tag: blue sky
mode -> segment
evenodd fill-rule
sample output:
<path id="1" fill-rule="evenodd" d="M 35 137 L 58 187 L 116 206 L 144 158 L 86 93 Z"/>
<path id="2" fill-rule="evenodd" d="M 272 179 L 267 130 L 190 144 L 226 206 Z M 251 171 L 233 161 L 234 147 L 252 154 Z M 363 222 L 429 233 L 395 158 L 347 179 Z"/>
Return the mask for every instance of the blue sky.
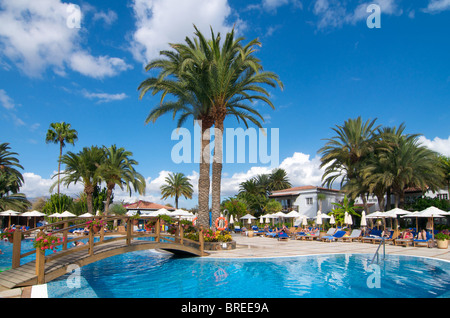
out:
<path id="1" fill-rule="evenodd" d="M 148 96 L 139 101 L 137 87 L 148 76 L 143 67 L 171 42 L 182 42 L 186 36 L 192 36 L 194 23 L 207 35 L 210 26 L 224 34 L 234 26 L 239 35 L 248 41 L 258 37 L 263 45 L 256 54 L 266 69 L 277 73 L 285 86 L 284 90 L 270 89 L 275 111 L 261 104 L 255 105 L 266 120 L 263 127 L 279 129 L 279 166 L 287 170 L 293 185 L 320 185 L 319 157 L 317 151 L 332 134 L 331 127 L 341 124 L 349 118 L 377 119 L 378 125 L 397 126 L 404 122 L 408 133 L 420 133 L 422 142 L 432 149 L 450 157 L 450 39 L 448 32 L 450 25 L 450 0 L 401 1 L 397 0 L 353 1 L 316 0 L 310 1 L 288 0 L 262 0 L 246 1 L 224 0 L 84 1 L 62 2 L 58 0 L 0 0 L 0 142 L 8 142 L 24 167 L 25 186 L 21 190 L 31 197 L 48 196 L 51 177 L 57 169 L 58 146 L 45 143 L 45 135 L 51 122 L 67 121 L 78 131 L 79 139 L 75 146 L 68 145 L 64 150 L 76 152 L 86 146 L 115 144 L 133 152 L 133 156 L 139 163 L 138 169 L 148 180 L 147 200 L 161 203 L 159 188 L 169 172 L 184 172 L 197 187 L 198 164 L 175 164 L 170 156 L 176 141 L 170 139 L 175 123 L 170 116 L 163 117 L 154 124 L 145 125 L 144 121 L 150 110 L 158 104 L 159 98 Z M 236 194 L 239 183 L 259 173 L 269 172 L 275 165 L 248 162 L 236 164 L 224 164 L 223 196 Z M 368 28 L 367 20 L 371 13 L 366 11 L 368 4 L 377 4 L 380 8 L 381 28 Z M 63 191 L 72 195 L 83 190 L 80 184 Z M 195 197 L 181 204 L 190 208 L 198 203 Z M 240 127 L 234 119 L 228 119 L 225 126 L 233 128 Z M 116 190 L 116 199 L 128 199 L 124 193 Z M 193 133 L 193 127 L 190 123 L 185 126 Z"/>

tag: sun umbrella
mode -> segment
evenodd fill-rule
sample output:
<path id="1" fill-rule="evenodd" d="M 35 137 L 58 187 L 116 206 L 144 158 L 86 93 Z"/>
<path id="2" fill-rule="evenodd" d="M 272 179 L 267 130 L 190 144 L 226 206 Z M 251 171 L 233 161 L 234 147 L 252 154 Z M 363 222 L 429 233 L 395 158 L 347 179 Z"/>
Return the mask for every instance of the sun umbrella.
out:
<path id="1" fill-rule="evenodd" d="M 232 224 L 234 224 L 234 220 L 233 215 L 230 215 L 230 219 L 229 223 Z"/>
<path id="2" fill-rule="evenodd" d="M 320 226 L 322 223 L 321 211 L 319 210 L 317 213 L 316 218 L 315 216 L 316 220 L 316 224 Z"/>
<path id="3" fill-rule="evenodd" d="M 401 215 L 404 215 L 412 213 L 410 212 L 399 208 L 395 208 L 388 211 L 384 212 L 385 216 L 390 218 L 394 218 L 396 221 L 396 229 L 398 229 L 398 221 L 397 217 Z M 391 226 L 392 224 L 392 219 L 391 221 Z"/>
<path id="4" fill-rule="evenodd" d="M 335 224 L 335 220 L 334 215 L 331 215 L 330 219 L 329 223 L 330 221 L 330 224 Z"/>
<path id="5" fill-rule="evenodd" d="M 250 224 L 252 223 L 250 222 L 254 219 L 258 219 L 257 218 L 249 214 L 245 215 L 246 216 L 239 218 L 242 220 L 247 220 L 247 223 Z"/>
<path id="6" fill-rule="evenodd" d="M 61 213 L 60 217 L 76 217 L 76 215 L 68 211 L 63 211 L 65 212 Z"/>
<path id="7" fill-rule="evenodd" d="M 61 217 L 61 213 L 55 212 L 57 213 L 54 213 L 50 215 L 47 216 L 49 217 L 57 217 L 57 218 Z"/>
<path id="8" fill-rule="evenodd" d="M 307 225 L 307 217 L 306 216 L 302 216 L 303 220 L 302 221 L 302 225 L 305 226 Z"/>
<path id="9" fill-rule="evenodd" d="M 364 210 L 362 213 L 361 219 L 360 226 L 363 227 L 367 226 L 366 214 Z"/>
<path id="10" fill-rule="evenodd" d="M 3 216 L 9 216 L 9 220 L 8 227 L 12 226 L 11 225 L 11 216 L 16 216 L 20 213 L 12 210 L 8 210 L 6 211 L 0 212 L 0 215 Z"/>
<path id="11" fill-rule="evenodd" d="M 89 218 L 95 216 L 91 214 L 87 212 L 88 213 L 85 213 L 81 215 L 77 216 L 80 218 Z"/>
<path id="12" fill-rule="evenodd" d="M 41 217 L 46 215 L 46 214 L 35 210 L 34 211 L 26 212 L 21 214 L 20 216 L 25 217 Z M 27 220 L 27 227 L 28 225 L 28 218 Z M 36 222 L 36 219 L 35 220 Z"/>

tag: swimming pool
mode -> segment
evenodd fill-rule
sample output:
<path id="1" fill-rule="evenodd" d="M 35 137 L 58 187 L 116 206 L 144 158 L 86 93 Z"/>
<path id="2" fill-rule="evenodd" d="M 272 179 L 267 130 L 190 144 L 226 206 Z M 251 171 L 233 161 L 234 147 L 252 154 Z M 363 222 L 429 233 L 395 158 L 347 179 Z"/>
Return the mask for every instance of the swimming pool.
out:
<path id="1" fill-rule="evenodd" d="M 371 254 L 337 254 L 275 258 L 251 259 L 178 258 L 154 251 L 148 250 L 119 255 L 93 263 L 48 283 L 48 294 L 50 298 L 187 298 L 359 298 L 383 297 L 388 298 L 408 298 L 449 297 L 450 287 L 450 263 L 428 258 L 388 255 L 385 261 L 370 266 Z"/>

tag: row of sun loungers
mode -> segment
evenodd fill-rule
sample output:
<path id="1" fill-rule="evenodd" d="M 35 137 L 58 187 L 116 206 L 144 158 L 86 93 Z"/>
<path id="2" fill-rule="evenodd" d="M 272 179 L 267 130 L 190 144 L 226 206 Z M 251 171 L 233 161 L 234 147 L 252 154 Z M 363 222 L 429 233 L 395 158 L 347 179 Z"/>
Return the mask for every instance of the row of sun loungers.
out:
<path id="1" fill-rule="evenodd" d="M 279 240 L 287 240 L 291 239 L 302 240 L 318 240 L 326 242 L 350 242 L 357 241 L 363 243 L 379 244 L 383 240 L 387 243 L 391 243 L 397 246 L 417 246 L 428 245 L 432 240 L 431 234 L 427 233 L 426 239 L 419 239 L 415 238 L 407 239 L 399 238 L 398 236 L 399 232 L 391 231 L 389 237 L 382 237 L 382 231 L 374 229 L 368 234 L 363 237 L 361 229 L 353 229 L 349 236 L 347 232 L 339 229 L 331 228 L 328 231 L 324 236 L 320 237 L 319 232 L 316 234 L 312 234 L 304 232 L 295 228 L 291 228 L 288 232 L 266 231 L 256 228 L 253 227 L 254 235 L 258 235 L 275 238 Z"/>

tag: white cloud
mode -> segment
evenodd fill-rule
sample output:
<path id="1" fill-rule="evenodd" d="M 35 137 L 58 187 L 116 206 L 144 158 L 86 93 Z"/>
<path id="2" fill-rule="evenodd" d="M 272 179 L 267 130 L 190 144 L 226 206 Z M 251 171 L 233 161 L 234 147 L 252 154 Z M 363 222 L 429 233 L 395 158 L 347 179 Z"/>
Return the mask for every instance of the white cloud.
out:
<path id="1" fill-rule="evenodd" d="M 98 99 L 98 103 L 103 103 L 115 101 L 122 100 L 128 97 L 125 93 L 112 94 L 104 93 L 92 93 L 85 90 L 83 90 L 82 93 L 84 97 L 91 99 Z"/>
<path id="2" fill-rule="evenodd" d="M 31 172 L 23 172 L 24 182 L 22 187 L 19 191 L 23 193 L 29 198 L 34 198 L 43 196 L 47 197 L 51 195 L 50 191 L 50 187 L 58 180 L 56 176 L 53 180 L 51 177 L 46 179 L 41 176 Z M 68 187 L 61 185 L 60 192 L 73 197 L 77 196 L 79 193 L 84 191 L 83 185 L 80 183 L 71 185 Z M 57 187 L 55 187 L 52 193 L 56 193 Z M 54 172 L 55 175 L 58 172 Z"/>
<path id="3" fill-rule="evenodd" d="M 106 77 L 110 77 L 114 76 L 120 72 L 127 70 L 131 68 L 125 61 L 119 58 L 104 56 L 95 57 L 83 51 L 77 51 L 79 52 L 74 52 L 70 58 L 70 65 L 73 70 L 77 71 L 82 74 L 87 76 L 100 79 Z"/>
<path id="4" fill-rule="evenodd" d="M 442 139 L 438 137 L 436 137 L 432 140 L 430 140 L 423 136 L 420 136 L 418 139 L 420 143 L 428 148 L 441 154 L 446 156 L 450 156 L 450 136 L 446 139 Z"/>
<path id="5" fill-rule="evenodd" d="M 117 14 L 113 11 L 109 9 L 106 14 L 104 11 L 96 12 L 93 17 L 93 19 L 94 21 L 103 20 L 106 25 L 109 26 L 113 24 L 117 19 L 118 18 Z"/>
<path id="6" fill-rule="evenodd" d="M 422 11 L 430 13 L 435 13 L 443 11 L 450 10 L 450 0 L 433 0 L 429 1 L 427 8 Z"/>
<path id="7" fill-rule="evenodd" d="M 0 90 L 0 102 L 3 107 L 7 109 L 13 109 L 15 106 L 14 102 L 7 94 L 5 90 L 1 89 Z"/>
<path id="8" fill-rule="evenodd" d="M 40 1 L 30 0 L 2 0 L 0 4 L 0 46 L 0 56 L 4 56 L 19 67 L 28 77 L 39 77 L 46 69 L 52 69 L 56 74 L 65 75 L 67 66 L 87 76 L 98 78 L 115 75 L 120 71 L 127 69 L 126 64 L 122 59 L 102 56 L 94 57 L 81 48 L 82 38 L 81 30 L 73 20 L 74 6 L 68 3 L 64 3 L 59 0 L 44 0 Z M 88 63 L 89 70 L 79 64 L 81 60 Z"/>
<path id="9" fill-rule="evenodd" d="M 213 28 L 214 32 L 224 34 L 233 27 L 227 21 L 232 12 L 227 0 L 218 0 L 214 1 L 206 0 L 156 0 L 152 1 L 140 0 L 134 0 L 132 5 L 134 12 L 136 29 L 132 35 L 131 50 L 136 60 L 145 63 L 153 59 L 158 57 L 161 50 L 169 49 L 168 43 L 177 43 L 184 42 L 186 36 L 192 37 L 194 32 L 194 23 L 204 35 L 209 37 L 210 31 L 210 26 Z M 236 28 L 242 27 L 241 23 L 238 19 Z"/>

